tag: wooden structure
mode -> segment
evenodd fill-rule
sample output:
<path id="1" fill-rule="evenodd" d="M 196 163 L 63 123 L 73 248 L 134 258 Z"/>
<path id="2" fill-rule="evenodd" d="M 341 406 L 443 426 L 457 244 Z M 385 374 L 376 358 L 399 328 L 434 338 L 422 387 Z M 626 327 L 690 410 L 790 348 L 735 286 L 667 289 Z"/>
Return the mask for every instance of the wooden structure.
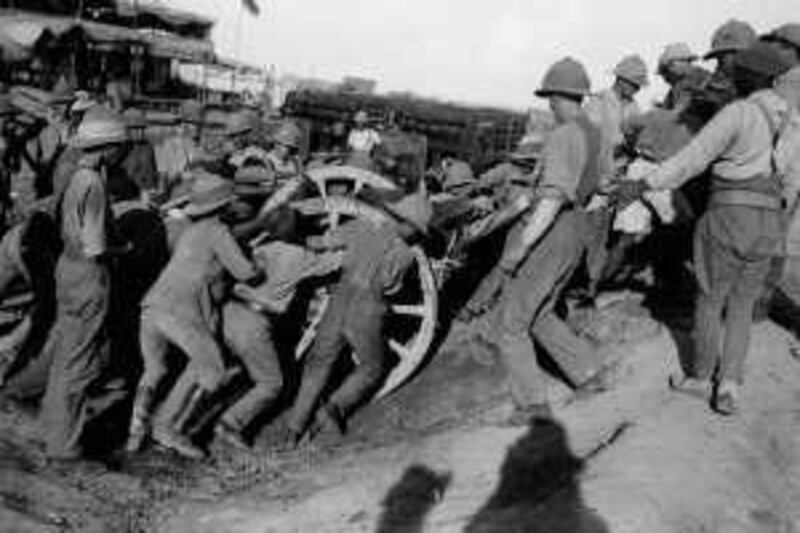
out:
<path id="1" fill-rule="evenodd" d="M 311 151 L 322 150 L 335 143 L 332 138 L 335 123 L 349 124 L 355 112 L 360 109 L 366 110 L 373 121 L 398 128 L 404 132 L 422 135 L 427 139 L 427 165 L 433 164 L 448 155 L 466 160 L 479 171 L 495 163 L 516 146 L 525 133 L 528 120 L 527 114 L 493 108 L 473 107 L 403 96 L 385 96 L 324 91 L 297 91 L 288 93 L 282 109 L 285 114 L 297 118 L 309 120 L 313 125 L 311 137 Z"/>

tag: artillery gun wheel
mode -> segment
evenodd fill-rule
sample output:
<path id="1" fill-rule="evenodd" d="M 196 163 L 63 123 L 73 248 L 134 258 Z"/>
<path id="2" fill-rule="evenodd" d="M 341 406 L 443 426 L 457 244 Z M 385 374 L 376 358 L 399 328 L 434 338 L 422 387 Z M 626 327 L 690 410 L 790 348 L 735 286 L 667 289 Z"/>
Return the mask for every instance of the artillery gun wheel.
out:
<path id="1" fill-rule="evenodd" d="M 408 273 L 402 289 L 392 298 L 390 312 L 387 319 L 389 335 L 388 348 L 395 359 L 394 364 L 376 398 L 385 396 L 404 384 L 423 363 L 434 338 L 438 314 L 438 299 L 437 286 L 430 262 L 422 248 L 414 246 L 415 264 Z M 340 166 L 318 168 L 308 172 L 308 177 L 316 184 L 320 196 L 293 203 L 294 207 L 306 216 L 319 216 L 321 227 L 331 229 L 351 218 L 364 218 L 375 221 L 383 219 L 387 216 L 382 211 L 352 197 L 365 185 L 381 189 L 394 189 L 395 185 L 387 179 L 373 173 L 353 167 Z M 297 359 L 301 359 L 308 351 L 312 345 L 329 297 L 327 289 L 321 289 L 311 303 L 307 325 L 295 352 Z M 352 354 L 356 360 L 359 354 Z"/>

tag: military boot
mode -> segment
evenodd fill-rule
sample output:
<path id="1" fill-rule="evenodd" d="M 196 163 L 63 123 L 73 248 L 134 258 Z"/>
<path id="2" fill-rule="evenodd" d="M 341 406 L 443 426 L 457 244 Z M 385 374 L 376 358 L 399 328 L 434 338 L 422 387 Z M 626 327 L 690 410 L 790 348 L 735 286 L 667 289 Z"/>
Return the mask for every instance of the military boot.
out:
<path id="1" fill-rule="evenodd" d="M 172 421 L 168 421 L 153 428 L 152 437 L 161 445 L 186 457 L 194 459 L 203 459 L 206 455 L 204 451 L 193 443 L 191 439 L 185 432 L 189 422 L 197 416 L 199 410 L 203 405 L 208 392 L 197 385 L 193 385 L 190 389 L 182 406 Z"/>

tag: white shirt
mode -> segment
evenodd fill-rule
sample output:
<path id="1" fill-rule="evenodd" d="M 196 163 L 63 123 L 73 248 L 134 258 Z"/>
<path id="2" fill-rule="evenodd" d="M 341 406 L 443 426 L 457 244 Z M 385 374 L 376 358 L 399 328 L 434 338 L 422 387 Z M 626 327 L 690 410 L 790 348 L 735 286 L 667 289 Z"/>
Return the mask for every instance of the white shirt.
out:
<path id="1" fill-rule="evenodd" d="M 347 143 L 348 147 L 351 151 L 357 151 L 370 153 L 381 141 L 379 134 L 375 130 L 368 128 L 363 129 L 352 129 L 349 135 Z"/>

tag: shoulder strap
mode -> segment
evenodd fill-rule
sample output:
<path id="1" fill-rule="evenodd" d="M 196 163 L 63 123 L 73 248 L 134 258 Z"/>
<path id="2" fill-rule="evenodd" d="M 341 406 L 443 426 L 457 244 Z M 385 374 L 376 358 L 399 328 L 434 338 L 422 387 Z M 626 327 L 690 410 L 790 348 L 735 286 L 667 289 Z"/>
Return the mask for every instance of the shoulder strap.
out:
<path id="1" fill-rule="evenodd" d="M 752 100 L 758 110 L 759 109 L 767 124 L 772 137 L 771 148 L 771 165 L 773 174 L 777 174 L 777 166 L 775 158 L 775 150 L 779 141 L 789 124 L 791 117 L 791 113 L 786 113 L 782 119 L 780 124 L 777 125 L 772 115 L 764 103 L 759 100 Z"/>

